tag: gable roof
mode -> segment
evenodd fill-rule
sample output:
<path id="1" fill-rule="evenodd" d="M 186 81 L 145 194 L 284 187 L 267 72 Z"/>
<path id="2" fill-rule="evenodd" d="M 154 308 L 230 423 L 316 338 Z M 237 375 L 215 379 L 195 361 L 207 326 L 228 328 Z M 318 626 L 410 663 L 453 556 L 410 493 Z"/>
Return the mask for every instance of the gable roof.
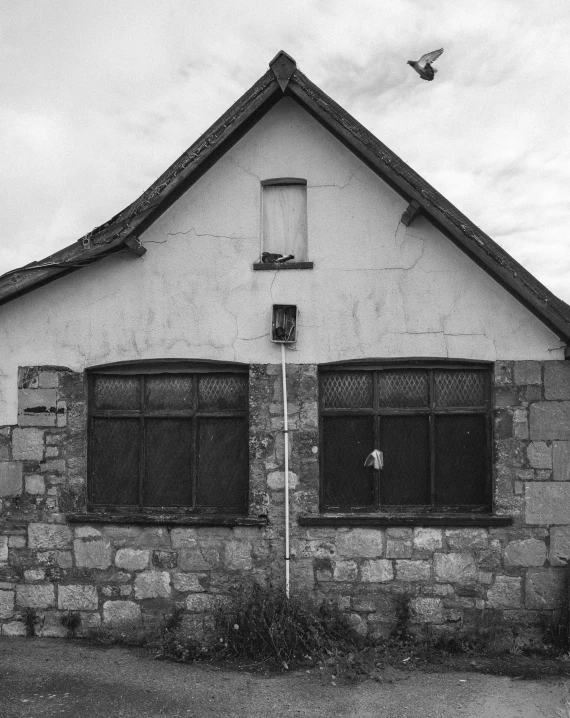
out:
<path id="1" fill-rule="evenodd" d="M 388 148 L 304 75 L 296 66 L 295 60 L 282 50 L 270 63 L 269 70 L 135 201 L 108 221 L 66 248 L 42 260 L 8 272 L 0 277 L 0 305 L 47 283 L 116 252 L 129 251 L 141 257 L 146 251 L 137 238 L 262 117 L 284 96 L 291 97 L 411 204 L 401 217 L 404 224 L 409 224 L 421 213 L 550 328 L 564 341 L 570 343 L 570 306 L 557 297 Z"/>

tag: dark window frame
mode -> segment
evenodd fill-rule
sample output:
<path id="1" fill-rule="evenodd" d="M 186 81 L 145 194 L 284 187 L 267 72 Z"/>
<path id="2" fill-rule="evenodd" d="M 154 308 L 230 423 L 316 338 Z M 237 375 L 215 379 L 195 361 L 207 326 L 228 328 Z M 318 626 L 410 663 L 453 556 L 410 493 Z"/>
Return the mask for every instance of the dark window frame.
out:
<path id="1" fill-rule="evenodd" d="M 164 360 L 160 361 L 138 361 L 110 364 L 93 367 L 87 370 L 88 404 L 87 510 L 111 513 L 211 514 L 244 516 L 248 513 L 249 489 L 249 366 L 244 364 L 209 361 Z M 225 505 L 203 504 L 199 503 L 198 473 L 199 435 L 201 420 L 222 420 L 228 418 L 241 420 L 244 443 L 242 450 L 245 454 L 242 476 L 239 485 L 244 498 L 239 504 Z M 138 462 L 138 503 L 111 503 L 94 499 L 94 420 L 123 419 L 138 420 L 138 439 L 140 443 Z M 191 449 L 191 472 L 190 501 L 167 503 L 163 505 L 144 505 L 143 496 L 147 474 L 147 429 L 153 421 L 155 426 L 162 420 L 174 420 L 178 422 L 190 421 Z M 215 409 L 200 407 L 198 393 L 199 377 L 219 375 L 239 375 L 245 378 L 245 398 L 243 408 Z M 169 375 L 184 375 L 192 378 L 192 407 L 181 409 L 151 409 L 146 403 L 147 382 L 149 378 Z M 97 408 L 94 395 L 96 378 L 101 376 L 137 377 L 139 384 L 139 409 Z"/>
<path id="2" fill-rule="evenodd" d="M 320 513 L 374 513 L 379 515 L 405 513 L 411 514 L 434 513 L 492 513 L 493 479 L 492 471 L 493 453 L 492 410 L 493 404 L 492 363 L 460 360 L 411 359 L 407 360 L 361 360 L 319 365 L 319 446 L 320 468 Z M 325 474 L 325 418 L 337 416 L 372 416 L 374 421 L 374 448 L 378 448 L 381 416 L 427 416 L 429 424 L 430 486 L 430 502 L 420 504 L 396 504 L 382 505 L 379 499 L 381 472 L 372 469 L 374 477 L 374 503 L 364 506 L 327 503 L 325 493 L 327 478 Z M 485 452 L 482 457 L 485 467 L 484 492 L 485 498 L 483 503 L 463 505 L 457 504 L 444 505 L 435 503 L 436 464 L 434 431 L 436 416 L 449 416 L 464 415 L 484 416 Z M 429 381 L 429 407 L 401 407 L 395 408 L 379 407 L 377 374 L 388 370 L 427 370 Z M 457 370 L 482 372 L 484 379 L 484 405 L 477 407 L 458 406 L 454 407 L 434 407 L 434 375 L 437 370 Z M 373 404 L 371 408 L 342 409 L 324 408 L 323 377 L 334 372 L 371 372 L 373 377 Z"/>

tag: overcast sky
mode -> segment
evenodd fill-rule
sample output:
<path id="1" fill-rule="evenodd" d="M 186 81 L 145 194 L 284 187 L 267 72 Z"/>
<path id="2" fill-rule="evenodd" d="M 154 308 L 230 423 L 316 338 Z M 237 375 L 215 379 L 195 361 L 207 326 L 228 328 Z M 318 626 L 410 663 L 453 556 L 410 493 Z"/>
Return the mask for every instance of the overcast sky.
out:
<path id="1" fill-rule="evenodd" d="M 249 0 L 0 0 L 0 273 L 56 252 L 108 219 L 135 199 L 262 74 L 280 48 L 294 56 L 300 69 L 376 135 L 561 298 L 570 302 L 570 4 L 569 0 L 338 0 L 296 0 L 264 2 Z M 442 46 L 446 50 L 436 63 L 439 71 L 434 82 L 423 82 L 405 62 Z"/>

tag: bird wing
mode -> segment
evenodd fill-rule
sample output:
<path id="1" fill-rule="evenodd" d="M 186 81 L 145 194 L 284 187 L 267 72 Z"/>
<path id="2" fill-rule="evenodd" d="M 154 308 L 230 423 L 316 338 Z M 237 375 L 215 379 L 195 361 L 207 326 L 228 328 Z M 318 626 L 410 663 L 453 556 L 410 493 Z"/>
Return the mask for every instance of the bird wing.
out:
<path id="1" fill-rule="evenodd" d="M 438 50 L 430 52 L 425 54 L 419 59 L 418 64 L 422 67 L 424 67 L 426 63 L 431 63 L 435 61 L 443 52 L 443 48 Z"/>

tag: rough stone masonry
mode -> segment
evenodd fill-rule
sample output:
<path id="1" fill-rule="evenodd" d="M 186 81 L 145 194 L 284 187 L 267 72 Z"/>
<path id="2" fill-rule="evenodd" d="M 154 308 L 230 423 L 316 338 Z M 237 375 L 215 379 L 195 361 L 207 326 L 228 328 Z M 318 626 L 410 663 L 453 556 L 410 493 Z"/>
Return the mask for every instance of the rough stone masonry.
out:
<path id="1" fill-rule="evenodd" d="M 231 588 L 244 580 L 283 581 L 284 491 L 283 400 L 279 365 L 253 365 L 250 369 L 250 516 L 268 518 L 258 526 L 179 525 L 166 522 L 145 525 L 76 519 L 86 511 L 86 386 L 83 375 L 60 367 L 26 367 L 19 370 L 19 424 L 0 428 L 0 627 L 3 635 L 24 635 L 31 614 L 39 636 L 68 636 L 65 618 L 72 612 L 81 618 L 78 632 L 142 624 L 182 607 L 187 628 L 200 636 L 212 626 L 212 613 L 227 597 Z M 496 362 L 494 401 L 494 514 L 512 517 L 511 527 L 401 527 L 299 526 L 298 517 L 319 514 L 317 366 L 288 365 L 291 491 L 291 570 L 294 592 L 302 591 L 319 600 L 332 599 L 349 615 L 352 625 L 361 635 L 386 636 L 395 624 L 400 598 L 405 595 L 416 631 L 444 632 L 489 618 L 502 627 L 500 636 L 506 646 L 540 643 L 546 626 L 567 617 L 566 578 L 570 547 L 570 362 Z"/>

